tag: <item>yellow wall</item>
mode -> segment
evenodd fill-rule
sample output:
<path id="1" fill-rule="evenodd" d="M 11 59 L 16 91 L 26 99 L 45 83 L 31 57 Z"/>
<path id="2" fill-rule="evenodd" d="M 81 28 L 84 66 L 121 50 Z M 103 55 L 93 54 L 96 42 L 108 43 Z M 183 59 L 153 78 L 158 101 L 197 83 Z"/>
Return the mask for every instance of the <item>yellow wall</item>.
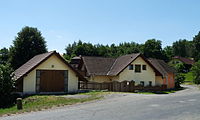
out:
<path id="1" fill-rule="evenodd" d="M 159 85 L 157 86 L 163 85 L 163 80 L 162 76 L 156 76 L 155 85 Z"/>
<path id="2" fill-rule="evenodd" d="M 137 64 L 141 65 L 141 72 L 139 73 L 135 73 L 135 65 L 133 70 L 129 70 L 129 68 L 128 67 L 123 70 L 119 75 L 119 80 L 117 81 L 126 81 L 124 80 L 129 81 L 134 80 L 136 84 L 140 84 L 140 81 L 144 81 L 145 85 L 145 86 L 149 85 L 149 81 L 153 81 L 152 82 L 153 87 L 155 84 L 155 73 L 153 69 L 140 57 L 139 57 L 130 64 L 134 64 L 133 65 Z M 147 69 L 146 70 L 142 70 L 142 65 L 146 65 L 148 67 L 146 67 Z"/>
<path id="3" fill-rule="evenodd" d="M 77 92 L 78 88 L 78 78 L 74 72 L 75 71 L 73 71 L 55 55 L 53 55 L 45 61 L 36 68 L 30 72 L 27 76 L 24 77 L 23 84 L 23 92 L 26 93 L 35 93 L 36 91 L 36 70 L 64 70 L 68 70 L 68 92 Z M 54 65 L 54 68 L 53 68 L 50 66 Z"/>

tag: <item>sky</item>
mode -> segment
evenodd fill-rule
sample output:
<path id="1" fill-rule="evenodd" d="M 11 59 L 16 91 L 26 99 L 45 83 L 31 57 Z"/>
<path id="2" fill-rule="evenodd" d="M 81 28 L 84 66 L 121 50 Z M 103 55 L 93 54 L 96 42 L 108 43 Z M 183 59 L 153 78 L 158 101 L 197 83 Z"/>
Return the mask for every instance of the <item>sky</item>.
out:
<path id="1" fill-rule="evenodd" d="M 144 43 L 146 40 L 155 38 L 162 41 L 162 48 L 180 39 L 192 40 L 195 35 L 197 35 L 200 30 L 200 6 L 200 0 L 0 0 L 0 48 L 4 47 L 8 48 L 13 45 L 13 41 L 21 29 L 26 26 L 35 27 L 40 30 L 47 43 L 47 47 L 49 51 L 55 50 L 63 54 L 67 45 L 71 44 L 75 41 L 81 40 L 84 42 L 89 42 L 95 44 L 100 44 L 109 45 L 113 43 L 118 44 L 124 42 L 129 42 Z"/>

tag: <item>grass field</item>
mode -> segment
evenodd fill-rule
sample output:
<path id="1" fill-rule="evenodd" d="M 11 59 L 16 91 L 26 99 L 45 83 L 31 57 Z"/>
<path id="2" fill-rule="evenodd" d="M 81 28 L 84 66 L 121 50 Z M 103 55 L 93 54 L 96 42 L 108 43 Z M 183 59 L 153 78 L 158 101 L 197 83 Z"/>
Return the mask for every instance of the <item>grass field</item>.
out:
<path id="1" fill-rule="evenodd" d="M 37 111 L 45 109 L 49 109 L 49 108 L 62 106 L 67 105 L 71 105 L 73 104 L 85 102 L 95 100 L 102 98 L 104 94 L 108 94 L 105 92 L 91 92 L 87 93 L 82 93 L 77 95 L 86 95 L 89 97 L 83 98 L 72 98 L 66 97 L 67 95 L 60 96 L 58 95 L 38 95 L 30 96 L 26 98 L 23 99 L 23 109 L 18 111 L 16 105 L 9 108 L 1 109 L 0 110 L 0 116 L 5 114 L 9 115 L 10 114 L 20 113 L 33 111 Z"/>
<path id="2" fill-rule="evenodd" d="M 194 84 L 193 81 L 194 78 L 193 77 L 192 72 L 187 72 L 189 73 L 183 73 L 185 76 L 185 83 L 183 84 Z"/>

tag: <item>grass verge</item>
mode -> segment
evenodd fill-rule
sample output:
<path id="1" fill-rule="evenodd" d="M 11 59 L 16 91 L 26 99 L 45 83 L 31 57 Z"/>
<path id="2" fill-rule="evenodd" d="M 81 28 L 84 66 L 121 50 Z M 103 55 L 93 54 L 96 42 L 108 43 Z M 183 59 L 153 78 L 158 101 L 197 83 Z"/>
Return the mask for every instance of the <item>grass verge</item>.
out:
<path id="1" fill-rule="evenodd" d="M 185 79 L 184 84 L 189 85 L 193 85 L 194 84 L 193 81 L 194 78 L 192 72 L 187 72 L 189 73 L 183 73 L 184 76 L 185 74 Z"/>
<path id="2" fill-rule="evenodd" d="M 90 92 L 86 93 L 81 93 L 76 95 L 86 95 L 89 97 L 81 98 L 76 98 L 64 97 L 68 95 L 61 96 L 57 95 L 36 95 L 30 96 L 26 98 L 23 99 L 23 109 L 18 111 L 16 105 L 13 106 L 8 108 L 0 109 L 0 116 L 7 114 L 7 115 L 19 113 L 35 111 L 39 111 L 45 109 L 49 109 L 53 107 L 57 107 L 67 105 L 71 105 L 73 104 L 85 102 L 99 99 L 103 98 L 103 95 L 108 93 L 104 92 Z"/>

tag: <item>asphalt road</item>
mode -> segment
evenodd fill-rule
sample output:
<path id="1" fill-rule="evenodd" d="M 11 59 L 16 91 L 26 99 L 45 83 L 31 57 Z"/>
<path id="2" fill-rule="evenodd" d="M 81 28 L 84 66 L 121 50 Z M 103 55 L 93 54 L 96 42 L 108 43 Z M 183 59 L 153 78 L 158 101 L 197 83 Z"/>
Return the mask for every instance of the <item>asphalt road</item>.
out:
<path id="1" fill-rule="evenodd" d="M 103 100 L 80 104 L 49 110 L 27 113 L 16 115 L 4 117 L 0 117 L 0 120 L 200 120 L 200 93 L 199 89 L 191 86 L 187 86 L 188 88 L 182 91 L 179 91 L 175 93 L 170 94 L 154 95 L 134 94 L 112 95 L 108 96 Z"/>

